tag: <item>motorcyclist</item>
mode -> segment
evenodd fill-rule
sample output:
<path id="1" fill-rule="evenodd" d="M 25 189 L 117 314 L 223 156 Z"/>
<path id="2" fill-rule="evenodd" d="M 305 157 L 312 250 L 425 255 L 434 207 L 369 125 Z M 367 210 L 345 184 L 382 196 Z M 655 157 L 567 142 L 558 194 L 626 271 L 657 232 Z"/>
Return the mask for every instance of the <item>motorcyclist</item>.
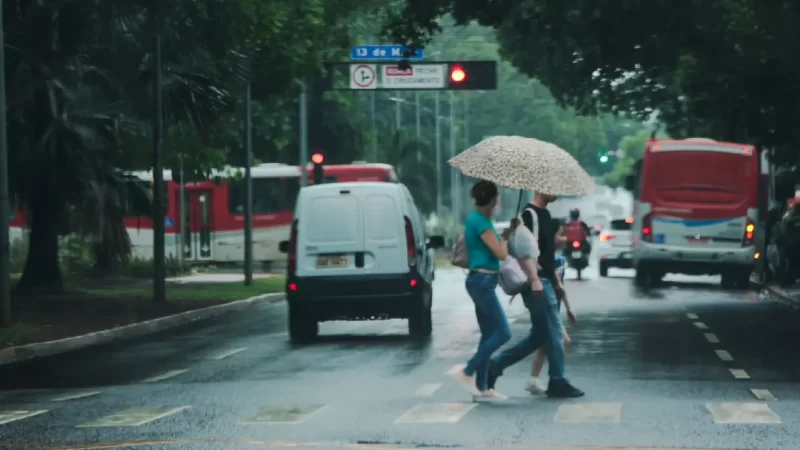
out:
<path id="1" fill-rule="evenodd" d="M 591 235 L 590 229 L 587 224 L 580 219 L 580 212 L 577 208 L 570 210 L 569 219 L 565 227 L 566 231 L 566 235 L 568 242 L 572 242 L 576 241 L 581 242 L 581 246 L 587 256 L 591 253 L 591 245 L 589 242 L 589 238 Z"/>

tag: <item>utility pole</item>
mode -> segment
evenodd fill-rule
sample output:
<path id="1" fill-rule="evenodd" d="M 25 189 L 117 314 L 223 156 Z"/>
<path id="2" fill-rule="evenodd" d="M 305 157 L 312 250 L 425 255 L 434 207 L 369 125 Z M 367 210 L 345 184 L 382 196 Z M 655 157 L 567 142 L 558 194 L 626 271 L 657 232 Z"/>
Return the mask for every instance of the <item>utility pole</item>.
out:
<path id="1" fill-rule="evenodd" d="M 395 127 L 396 131 L 400 131 L 402 124 L 402 117 L 401 104 L 403 99 L 399 93 L 397 101 L 395 101 Z"/>
<path id="2" fill-rule="evenodd" d="M 371 160 L 373 163 L 377 163 L 377 136 L 376 113 L 376 95 L 374 91 L 370 91 L 370 104 L 369 109 L 370 119 L 371 127 L 370 125 L 371 155 Z"/>
<path id="3" fill-rule="evenodd" d="M 307 172 L 308 160 L 308 139 L 307 126 L 308 122 L 307 111 L 307 91 L 306 84 L 298 81 L 301 86 L 301 91 L 299 97 L 299 133 L 300 153 L 299 157 L 300 161 L 302 186 L 308 186 L 308 176 Z"/>
<path id="4" fill-rule="evenodd" d="M 443 186 L 441 168 L 441 141 L 440 106 L 440 92 L 436 90 L 435 95 L 435 157 L 436 179 L 436 213 L 440 220 L 443 212 L 443 205 L 442 192 Z"/>
<path id="5" fill-rule="evenodd" d="M 0 0 L 0 219 L 2 223 L 0 230 L 0 248 L 3 252 L 0 256 L 0 326 L 6 327 L 12 324 L 10 267 L 10 239 L 9 234 L 10 206 L 8 172 L 7 127 L 5 87 L 4 45 L 3 10 L 2 0 Z"/>
<path id="6" fill-rule="evenodd" d="M 449 92 L 449 103 L 450 125 L 450 158 L 456 157 L 456 140 L 455 117 L 455 100 L 454 102 L 455 97 L 452 92 Z M 454 219 L 459 216 L 456 210 L 456 183 L 455 185 L 456 170 L 452 167 L 450 167 L 450 207 L 451 213 Z"/>
<path id="7" fill-rule="evenodd" d="M 252 63 L 248 71 L 248 80 L 246 85 L 245 100 L 245 128 L 244 132 L 245 136 L 245 181 L 246 189 L 244 211 L 245 218 L 244 241 L 244 284 L 248 286 L 252 285 L 253 279 L 253 238 L 252 234 L 253 220 L 253 197 L 252 162 L 253 157 L 252 152 L 252 116 L 251 93 L 251 79 Z"/>
<path id="8" fill-rule="evenodd" d="M 154 218 L 153 229 L 154 233 L 153 242 L 153 256 L 154 260 L 153 299 L 155 303 L 166 303 L 165 224 L 164 186 L 163 135 L 162 74 L 162 36 L 159 21 L 159 29 L 155 37 L 154 84 L 153 94 L 154 102 L 153 145 L 154 158 L 153 163 L 153 198 Z"/>
<path id="9" fill-rule="evenodd" d="M 190 244 L 187 240 L 186 226 L 187 228 L 185 209 L 185 183 L 184 176 L 185 178 L 184 165 L 184 155 L 179 155 L 180 169 L 179 200 L 179 208 L 180 218 L 177 222 L 181 229 L 180 232 L 178 245 L 177 247 L 181 262 L 184 262 L 186 258 L 186 248 L 190 248 Z"/>

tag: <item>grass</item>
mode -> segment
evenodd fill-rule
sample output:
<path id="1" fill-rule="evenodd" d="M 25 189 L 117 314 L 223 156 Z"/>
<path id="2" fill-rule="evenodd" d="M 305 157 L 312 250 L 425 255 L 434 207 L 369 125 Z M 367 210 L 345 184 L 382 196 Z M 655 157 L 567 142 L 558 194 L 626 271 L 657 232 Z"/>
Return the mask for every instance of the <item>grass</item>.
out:
<path id="1" fill-rule="evenodd" d="M 14 324 L 10 327 L 6 328 L 0 328 L 0 349 L 9 346 L 25 345 L 26 344 L 37 341 L 36 337 L 40 327 L 23 324 Z"/>
<path id="2" fill-rule="evenodd" d="M 167 301 L 206 301 L 223 302 L 239 300 L 265 294 L 283 292 L 285 287 L 285 277 L 281 276 L 259 279 L 254 279 L 252 285 L 248 286 L 241 282 L 191 283 L 181 284 L 167 283 Z M 126 300 L 150 300 L 152 296 L 152 288 L 148 286 L 144 287 L 127 287 L 81 288 L 77 291 L 93 297 L 115 298 Z"/>

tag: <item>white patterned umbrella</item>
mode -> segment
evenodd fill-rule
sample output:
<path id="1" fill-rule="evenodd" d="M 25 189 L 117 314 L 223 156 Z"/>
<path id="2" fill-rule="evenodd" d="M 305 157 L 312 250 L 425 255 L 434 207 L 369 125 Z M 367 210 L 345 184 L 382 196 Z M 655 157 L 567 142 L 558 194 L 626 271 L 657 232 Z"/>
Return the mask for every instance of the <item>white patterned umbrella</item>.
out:
<path id="1" fill-rule="evenodd" d="M 491 181 L 503 187 L 539 192 L 552 195 L 564 196 L 587 195 L 595 189 L 594 180 L 569 153 L 553 144 L 534 139 L 517 136 L 497 136 L 482 141 L 447 162 L 466 176 Z"/>

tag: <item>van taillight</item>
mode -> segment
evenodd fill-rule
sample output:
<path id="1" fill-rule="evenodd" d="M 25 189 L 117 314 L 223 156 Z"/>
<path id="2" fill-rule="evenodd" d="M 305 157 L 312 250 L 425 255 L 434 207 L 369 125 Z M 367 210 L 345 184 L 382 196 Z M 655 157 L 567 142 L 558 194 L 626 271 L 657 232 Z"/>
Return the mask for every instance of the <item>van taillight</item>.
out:
<path id="1" fill-rule="evenodd" d="M 646 242 L 652 242 L 652 216 L 650 212 L 644 216 L 642 220 L 641 239 Z"/>
<path id="2" fill-rule="evenodd" d="M 754 239 L 755 229 L 755 225 L 751 218 L 747 218 L 746 222 L 745 231 L 742 244 L 743 247 L 753 245 Z"/>
<path id="3" fill-rule="evenodd" d="M 298 222 L 299 221 L 295 220 L 292 225 L 289 241 L 288 255 L 287 274 L 288 278 L 294 277 L 296 272 L 297 260 L 297 238 Z M 293 289 L 292 289 L 292 285 L 289 286 L 291 290 L 296 290 L 296 284 Z"/>
<path id="4" fill-rule="evenodd" d="M 409 218 L 405 216 L 405 231 L 407 248 L 408 262 L 409 266 L 416 266 L 416 253 L 415 238 L 412 225 Z"/>

